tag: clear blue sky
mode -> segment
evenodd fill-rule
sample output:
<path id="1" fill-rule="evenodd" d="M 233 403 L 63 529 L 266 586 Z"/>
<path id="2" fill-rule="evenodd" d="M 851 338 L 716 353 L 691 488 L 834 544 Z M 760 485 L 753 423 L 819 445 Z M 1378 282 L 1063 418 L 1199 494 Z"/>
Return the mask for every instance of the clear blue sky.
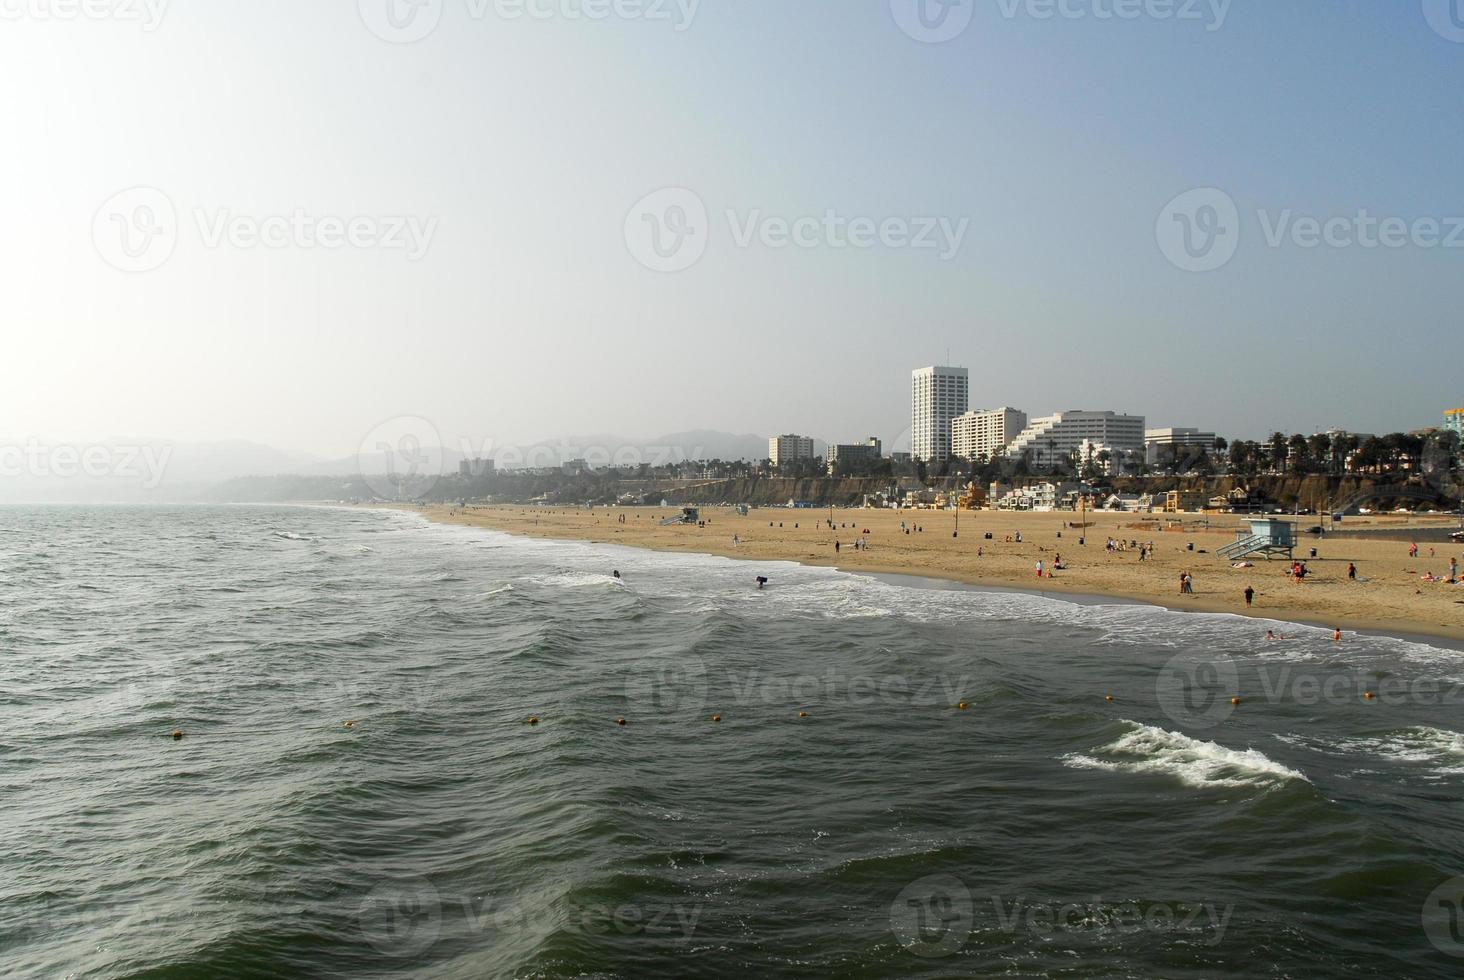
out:
<path id="1" fill-rule="evenodd" d="M 0 163 L 4 313 L 12 362 L 27 368 L 0 391 L 0 430 L 9 437 L 94 438 L 117 433 L 190 439 L 241 437 L 330 455 L 350 451 L 375 424 L 396 414 L 428 417 L 448 439 L 525 440 L 587 431 L 649 436 L 692 427 L 894 439 L 908 426 L 909 368 L 950 359 L 971 368 L 972 402 L 1042 413 L 1081 406 L 1144 413 L 1153 425 L 1198 425 L 1240 438 L 1336 425 L 1375 432 L 1435 424 L 1442 409 L 1464 403 L 1456 336 L 1464 290 L 1464 237 L 1456 248 L 1269 247 L 1259 216 L 1464 218 L 1464 45 L 1429 27 L 1424 0 L 1233 1 L 1216 31 L 1209 0 L 1195 6 L 1196 19 L 1099 19 L 1115 0 L 1067 0 L 1076 17 L 1036 18 L 1033 3 L 981 0 L 966 31 L 942 44 L 923 44 L 901 31 L 888 0 L 704 0 L 687 29 L 644 18 L 567 19 L 584 0 L 536 0 L 552 17 L 509 20 L 477 0 L 443 0 L 439 25 L 416 44 L 387 43 L 367 28 L 373 2 L 238 1 L 168 6 L 154 31 L 121 20 L 63 22 L 32 14 L 0 22 L 0 75 L 8 84 L 6 153 Z M 927 217 L 970 222 L 954 258 L 911 248 L 738 247 L 735 227 L 752 214 L 789 219 L 830 211 L 851 218 Z M 205 231 L 220 215 L 265 217 L 299 208 L 309 216 L 436 219 L 430 246 L 417 261 L 383 247 L 208 246 Z M 1160 250 L 1155 224 L 1175 196 L 1202 186 L 1222 189 L 1239 209 L 1238 251 L 1215 272 L 1183 272 Z M 162 189 L 178 215 L 175 247 L 160 266 L 128 274 L 110 266 L 92 222 L 111 195 L 139 184 Z M 627 240 L 627 216 L 642 197 L 667 186 L 691 189 L 709 212 L 704 255 L 683 272 L 648 270 Z"/>

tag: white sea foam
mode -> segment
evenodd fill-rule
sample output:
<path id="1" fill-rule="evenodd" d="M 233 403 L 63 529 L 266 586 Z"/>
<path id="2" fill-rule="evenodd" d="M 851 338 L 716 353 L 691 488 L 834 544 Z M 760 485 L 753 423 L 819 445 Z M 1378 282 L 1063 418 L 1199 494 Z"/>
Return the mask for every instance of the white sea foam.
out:
<path id="1" fill-rule="evenodd" d="M 1069 754 L 1061 759 L 1070 768 L 1084 768 L 1135 774 L 1165 775 L 1176 778 L 1186 785 L 1199 788 L 1273 788 L 1289 780 L 1309 781 L 1302 773 L 1276 762 L 1255 749 L 1237 750 L 1152 726 L 1126 721 L 1133 729 L 1112 742 L 1087 754 Z"/>
<path id="2" fill-rule="evenodd" d="M 1287 741 L 1302 741 L 1322 751 L 1338 754 L 1363 755 L 1386 761 L 1423 765 L 1431 768 L 1435 775 L 1464 775 L 1464 733 L 1424 726 L 1417 726 L 1393 731 L 1373 736 L 1333 739 L 1305 739 L 1293 736 Z"/>

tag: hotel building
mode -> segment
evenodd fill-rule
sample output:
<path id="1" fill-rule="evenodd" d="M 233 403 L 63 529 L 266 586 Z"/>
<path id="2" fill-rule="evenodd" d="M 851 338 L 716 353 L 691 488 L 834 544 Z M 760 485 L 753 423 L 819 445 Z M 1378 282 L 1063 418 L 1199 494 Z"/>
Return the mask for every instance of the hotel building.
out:
<path id="1" fill-rule="evenodd" d="M 815 459 L 813 438 L 791 434 L 769 437 L 768 457 L 774 467 L 787 462 Z"/>
<path id="2" fill-rule="evenodd" d="M 1003 407 L 998 409 L 971 411 L 952 419 L 951 451 L 954 456 L 970 460 L 995 457 L 1002 454 L 1009 443 L 1015 439 L 1028 424 L 1028 413 L 1009 407 Z"/>
<path id="3" fill-rule="evenodd" d="M 943 461 L 951 456 L 951 424 L 953 419 L 967 412 L 969 407 L 969 376 L 966 367 L 931 366 L 912 371 L 912 453 L 916 460 Z"/>

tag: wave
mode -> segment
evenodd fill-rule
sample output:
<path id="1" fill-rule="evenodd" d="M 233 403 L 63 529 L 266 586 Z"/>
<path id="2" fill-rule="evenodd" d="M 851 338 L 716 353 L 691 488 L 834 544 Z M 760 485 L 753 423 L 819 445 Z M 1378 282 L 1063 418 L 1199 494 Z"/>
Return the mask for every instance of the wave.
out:
<path id="1" fill-rule="evenodd" d="M 1360 755 L 1428 767 L 1437 776 L 1464 774 L 1464 733 L 1426 726 L 1413 726 L 1371 736 L 1332 739 L 1301 736 L 1282 737 L 1284 741 L 1303 744 L 1330 754 Z"/>
<path id="2" fill-rule="evenodd" d="M 1304 774 L 1271 759 L 1255 749 L 1239 751 L 1160 728 L 1123 720 L 1131 729 L 1114 741 L 1087 754 L 1070 753 L 1060 760 L 1070 768 L 1084 768 L 1132 774 L 1147 774 L 1171 776 L 1194 788 L 1252 788 L 1271 789 L 1293 780 L 1310 782 Z"/>

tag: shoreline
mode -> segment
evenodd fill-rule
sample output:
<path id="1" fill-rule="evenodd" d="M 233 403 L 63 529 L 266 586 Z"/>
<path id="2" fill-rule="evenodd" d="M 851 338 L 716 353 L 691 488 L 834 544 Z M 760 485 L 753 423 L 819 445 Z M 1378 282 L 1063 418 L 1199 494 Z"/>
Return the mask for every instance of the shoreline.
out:
<path id="1" fill-rule="evenodd" d="M 920 541 L 928 547 L 918 555 L 897 555 L 906 561 L 844 561 L 844 556 L 867 554 L 846 548 L 843 553 L 818 554 L 782 535 L 754 550 L 752 538 L 733 548 L 727 530 L 740 521 L 751 531 L 767 524 L 768 509 L 752 512 L 757 516 L 735 520 L 719 509 L 710 508 L 717 532 L 691 526 L 668 529 L 655 524 L 585 524 L 597 514 L 637 514 L 633 508 L 602 508 L 598 511 L 543 510 L 506 506 L 474 508 L 396 506 L 389 508 L 419 515 L 434 523 L 481 527 L 519 536 L 634 547 L 652 551 L 690 552 L 749 561 L 791 561 L 802 565 L 833 568 L 851 574 L 893 578 L 912 588 L 964 588 L 1042 596 L 1083 604 L 1142 604 L 1182 613 L 1218 613 L 1329 630 L 1334 629 L 1433 644 L 1464 652 L 1464 622 L 1432 624 L 1413 619 L 1358 614 L 1345 607 L 1321 610 L 1284 603 L 1246 608 L 1236 600 L 1205 591 L 1176 602 L 1160 589 L 1140 588 L 1142 582 L 1095 581 L 1069 572 L 1034 584 L 1018 568 L 1027 569 L 1027 555 L 1047 552 L 1031 540 L 1014 569 L 1010 560 L 989 575 L 934 560 L 954 548 L 934 536 Z M 935 522 L 936 513 L 886 512 L 885 523 L 899 519 Z M 1182 551 L 1182 564 L 1201 568 L 1203 552 Z M 637 520 L 667 513 L 659 508 L 640 508 Z M 1323 582 L 1301 586 L 1280 586 L 1270 597 L 1292 588 L 1317 589 Z M 1003 512 L 975 512 L 1009 521 L 1013 516 Z M 1213 529 L 1185 528 L 1187 534 L 1217 533 Z M 817 515 L 784 511 L 786 525 L 788 514 L 818 520 Z M 1081 554 L 1091 560 L 1096 547 L 1090 543 Z M 1282 565 L 1274 562 L 1265 574 L 1279 574 Z M 995 552 L 1003 543 L 981 539 Z M 876 516 L 860 510 L 858 517 L 865 522 Z M 617 541 L 614 533 L 639 531 Z M 1031 514 L 1021 515 L 1023 523 L 1035 523 Z M 1322 593 L 1294 593 L 1310 599 Z M 807 531 L 821 531 L 812 523 Z"/>

